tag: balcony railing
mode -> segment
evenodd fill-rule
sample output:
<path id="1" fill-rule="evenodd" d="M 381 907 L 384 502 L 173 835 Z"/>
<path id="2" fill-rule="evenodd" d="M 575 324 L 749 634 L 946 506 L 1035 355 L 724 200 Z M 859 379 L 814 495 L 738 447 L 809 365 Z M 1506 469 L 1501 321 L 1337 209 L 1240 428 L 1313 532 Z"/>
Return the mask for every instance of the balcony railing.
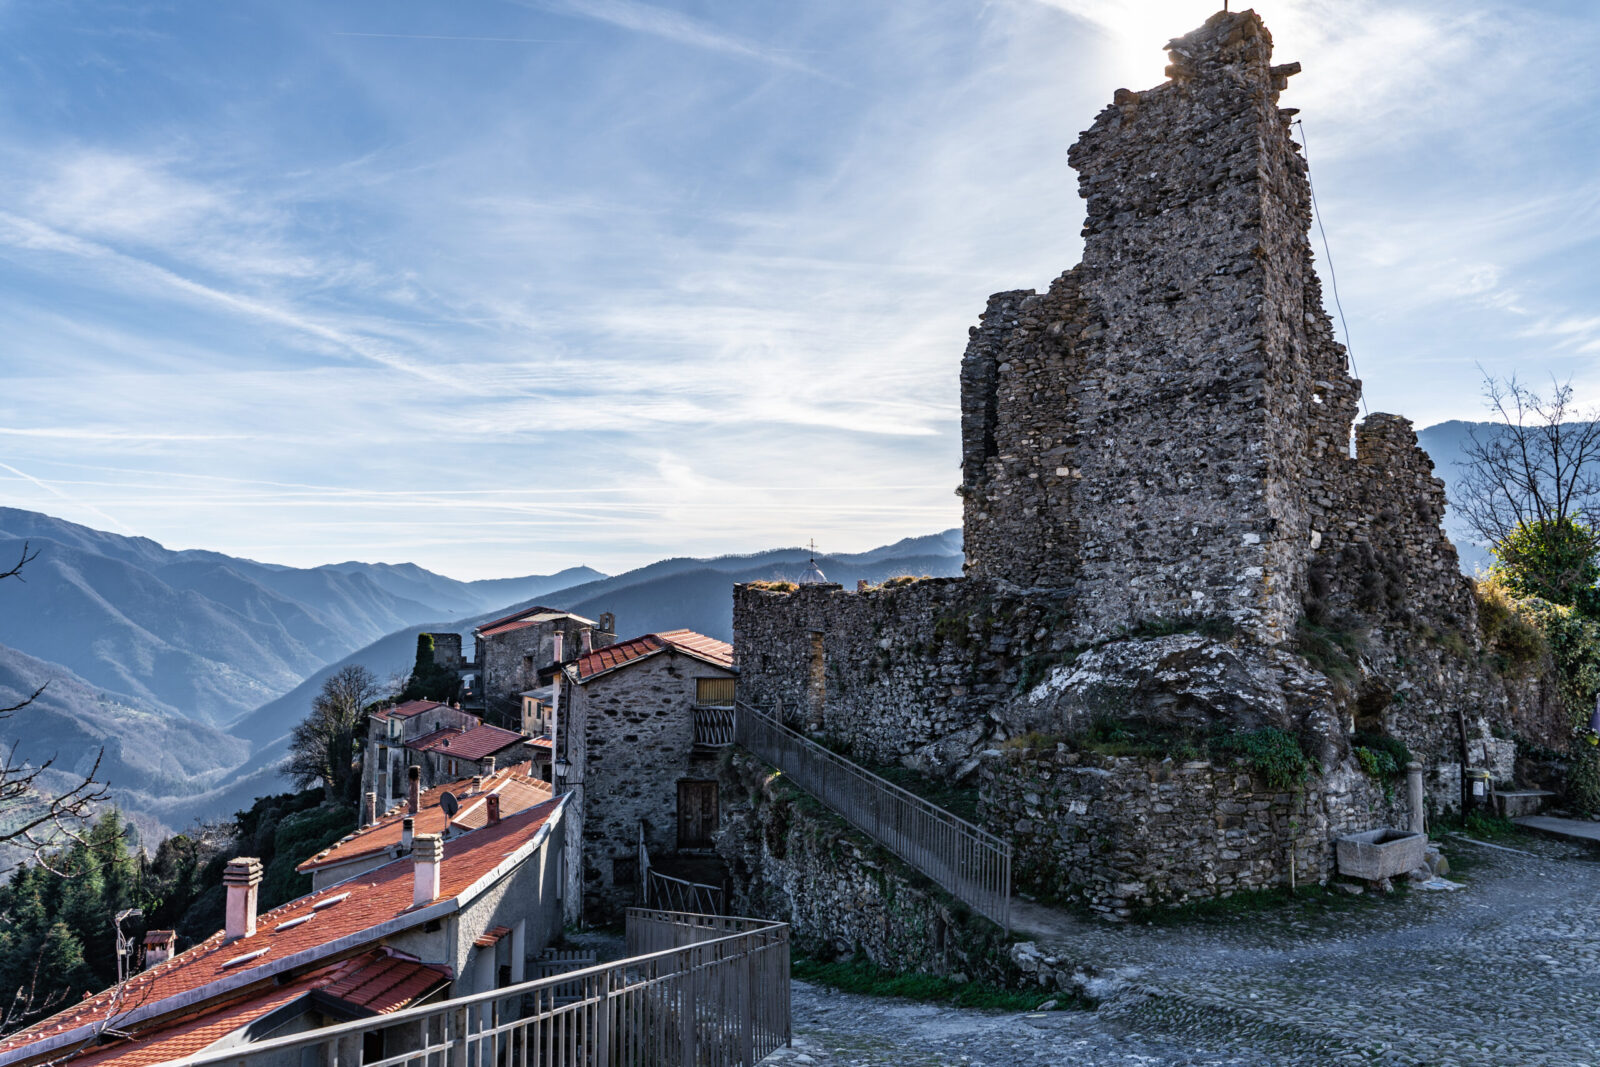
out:
<path id="1" fill-rule="evenodd" d="M 695 745 L 718 746 L 726 746 L 734 743 L 734 723 L 735 715 L 733 707 L 695 707 L 694 712 L 694 741 Z"/>
<path id="2" fill-rule="evenodd" d="M 495 990 L 282 1038 L 201 1054 L 184 1061 L 185 1067 L 266 1067 L 312 1063 L 336 1067 L 653 1067 L 752 1067 L 790 1041 L 789 948 L 787 924 L 631 908 L 628 915 L 629 958 Z"/>

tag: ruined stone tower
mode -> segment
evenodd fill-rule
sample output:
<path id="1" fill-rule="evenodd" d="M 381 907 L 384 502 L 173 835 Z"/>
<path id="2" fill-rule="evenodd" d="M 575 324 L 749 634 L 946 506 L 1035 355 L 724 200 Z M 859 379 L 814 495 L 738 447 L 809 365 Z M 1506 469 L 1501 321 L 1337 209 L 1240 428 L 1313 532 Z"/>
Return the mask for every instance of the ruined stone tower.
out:
<path id="1" fill-rule="evenodd" d="M 1279 92 L 1299 65 L 1271 66 L 1271 37 L 1254 12 L 1217 13 L 1199 30 L 1169 43 L 1169 82 L 1141 94 L 1122 89 L 1070 152 L 1087 205 L 1084 260 L 1043 292 L 997 293 L 973 332 L 961 369 L 967 574 L 1027 589 L 1061 590 L 1079 637 L 1093 639 L 1152 618 L 1226 617 L 1265 641 L 1281 640 L 1295 625 L 1320 512 L 1335 502 L 1318 484 L 1331 459 L 1346 460 L 1359 383 L 1351 379 L 1322 307 L 1307 237 L 1311 217 L 1305 163 L 1290 135 L 1293 110 L 1277 107 Z"/>

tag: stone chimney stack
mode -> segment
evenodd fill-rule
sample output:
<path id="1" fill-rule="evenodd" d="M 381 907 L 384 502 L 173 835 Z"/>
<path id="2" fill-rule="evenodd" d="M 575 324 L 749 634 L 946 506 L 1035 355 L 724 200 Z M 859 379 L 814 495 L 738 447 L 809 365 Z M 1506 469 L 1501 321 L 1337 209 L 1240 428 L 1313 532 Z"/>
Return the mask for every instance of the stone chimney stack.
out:
<path id="1" fill-rule="evenodd" d="M 582 631 L 581 640 L 582 653 L 587 654 L 593 650 L 593 636 L 592 629 L 587 627 Z"/>
<path id="2" fill-rule="evenodd" d="M 478 793 L 482 792 L 484 783 L 484 777 L 481 773 L 472 777 L 471 784 L 471 792 Z"/>
<path id="3" fill-rule="evenodd" d="M 407 809 L 410 814 L 415 815 L 419 811 L 420 801 L 420 782 L 421 770 L 420 766 L 413 765 L 408 768 L 408 782 Z"/>
<path id="4" fill-rule="evenodd" d="M 152 930 L 147 932 L 144 941 L 144 967 L 148 969 L 171 958 L 174 952 L 176 936 L 173 930 Z"/>
<path id="5" fill-rule="evenodd" d="M 377 821 L 377 793 L 370 791 L 364 794 L 362 826 L 370 825 Z"/>
<path id="6" fill-rule="evenodd" d="M 409 852 L 412 848 L 414 833 L 414 817 L 408 816 L 402 820 L 401 843 L 402 850 Z"/>
<path id="7" fill-rule="evenodd" d="M 413 854 L 414 878 L 414 889 L 413 906 L 422 906 L 433 903 L 440 894 L 440 875 L 444 851 L 443 837 L 435 834 L 415 835 Z"/>
<path id="8" fill-rule="evenodd" d="M 489 825 L 497 824 L 501 818 L 501 799 L 499 794 L 490 794 L 486 799 L 487 821 Z"/>
<path id="9" fill-rule="evenodd" d="M 225 939 L 231 941 L 254 935 L 256 929 L 258 887 L 262 880 L 262 865 L 257 857 L 238 857 L 227 861 L 223 879 L 226 891 Z"/>

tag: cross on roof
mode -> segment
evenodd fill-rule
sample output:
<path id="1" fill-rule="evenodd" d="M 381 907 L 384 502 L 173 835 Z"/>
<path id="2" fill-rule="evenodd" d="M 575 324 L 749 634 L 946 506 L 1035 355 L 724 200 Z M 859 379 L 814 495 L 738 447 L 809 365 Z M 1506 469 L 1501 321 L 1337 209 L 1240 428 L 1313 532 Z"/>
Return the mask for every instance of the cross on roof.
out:
<path id="1" fill-rule="evenodd" d="M 807 546 L 810 552 L 811 560 L 814 563 L 817 547 L 813 537 L 808 543 Z"/>

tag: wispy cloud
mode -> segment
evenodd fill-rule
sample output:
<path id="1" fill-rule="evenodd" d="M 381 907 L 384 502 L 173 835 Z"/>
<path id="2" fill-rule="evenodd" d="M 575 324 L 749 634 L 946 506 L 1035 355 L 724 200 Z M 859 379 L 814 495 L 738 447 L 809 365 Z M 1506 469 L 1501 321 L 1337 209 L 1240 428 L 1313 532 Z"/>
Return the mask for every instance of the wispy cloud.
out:
<path id="1" fill-rule="evenodd" d="M 693 48 L 756 61 L 813 75 L 820 73 L 797 59 L 791 52 L 752 42 L 719 30 L 680 12 L 635 0 L 552 0 L 542 6 L 561 13 L 588 18 L 630 31 L 651 36 Z"/>

